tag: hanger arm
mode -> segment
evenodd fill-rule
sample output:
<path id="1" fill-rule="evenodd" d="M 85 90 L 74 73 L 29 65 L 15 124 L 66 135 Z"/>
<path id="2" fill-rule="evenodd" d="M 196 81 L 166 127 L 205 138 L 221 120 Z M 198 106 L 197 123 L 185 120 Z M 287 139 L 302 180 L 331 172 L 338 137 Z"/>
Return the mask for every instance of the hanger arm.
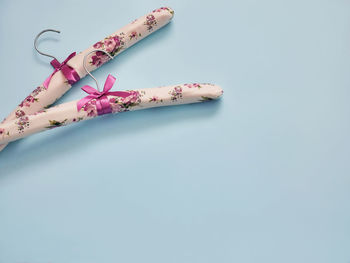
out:
<path id="1" fill-rule="evenodd" d="M 120 97 L 112 96 L 108 96 L 110 104 L 114 113 L 135 110 L 145 109 L 154 107 L 178 105 L 201 102 L 220 98 L 223 93 L 222 89 L 218 86 L 210 84 L 190 84 L 153 88 L 132 91 L 132 96 L 124 99 Z M 24 116 L 16 120 L 9 121 L 0 125 L 0 143 L 7 143 L 30 135 L 35 133 L 62 126 L 98 117 L 95 104 L 88 104 L 78 112 L 77 105 L 78 101 L 72 101 L 48 109 L 40 113 Z"/>
<path id="2" fill-rule="evenodd" d="M 98 42 L 77 55 L 68 61 L 68 65 L 75 69 L 82 79 L 86 74 L 83 64 L 84 55 L 95 49 L 105 49 L 114 57 L 116 56 L 141 40 L 164 26 L 170 22 L 174 14 L 173 10 L 167 7 L 163 7 L 155 10 L 137 19 Z M 4 121 L 4 123 L 17 119 L 18 111 L 23 112 L 27 115 L 33 114 L 52 104 L 67 92 L 72 87 L 67 82 L 62 73 L 59 71 L 53 75 L 47 90 L 41 85 L 25 98 L 22 102 Z M 93 58 L 94 54 L 91 54 L 88 58 L 88 70 L 92 71 L 100 67 L 107 61 L 108 57 L 104 56 L 99 56 Z M 4 149 L 7 146 L 3 144 L 0 147 L 0 151 Z"/>

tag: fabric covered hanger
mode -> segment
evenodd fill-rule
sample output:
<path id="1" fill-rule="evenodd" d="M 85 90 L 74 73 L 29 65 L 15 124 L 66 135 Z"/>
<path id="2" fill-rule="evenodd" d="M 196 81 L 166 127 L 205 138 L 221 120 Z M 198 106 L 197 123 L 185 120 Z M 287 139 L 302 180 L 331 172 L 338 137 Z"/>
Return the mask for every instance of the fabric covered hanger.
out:
<path id="1" fill-rule="evenodd" d="M 90 53 L 88 69 L 92 71 L 103 65 L 105 62 L 109 61 L 109 57 L 102 52 L 95 52 L 93 55 L 91 51 L 98 49 L 105 51 L 113 58 L 128 48 L 170 22 L 174 14 L 173 10 L 167 7 L 162 7 L 136 20 L 117 31 L 111 35 L 96 43 L 84 51 L 78 54 L 74 52 L 67 57 L 61 64 L 54 56 L 46 54 L 38 50 L 36 43 L 41 34 L 50 31 L 59 33 L 59 31 L 51 29 L 45 30 L 39 33 L 35 40 L 35 49 L 41 54 L 53 58 L 51 63 L 55 70 L 47 79 L 22 101 L 8 117 L 3 120 L 2 125 L 13 122 L 20 122 L 26 116 L 39 112 L 55 102 L 69 90 L 73 84 L 86 75 L 83 65 L 83 60 L 86 55 Z M 0 146 L 0 151 L 6 147 L 6 143 Z M 25 125 L 23 125 L 23 131 L 29 128 Z M 0 129 L 0 137 L 5 136 Z"/>
<path id="2" fill-rule="evenodd" d="M 110 91 L 116 79 L 112 75 L 108 75 L 102 91 L 100 90 L 98 82 L 85 66 L 85 60 L 92 53 L 100 52 L 106 54 L 110 59 L 114 58 L 110 54 L 103 50 L 93 50 L 86 54 L 83 60 L 83 67 L 87 73 L 96 81 L 97 90 L 87 85 L 81 89 L 90 94 L 83 99 L 62 104 L 43 110 L 31 115 L 27 115 L 20 113 L 15 120 L 10 120 L 0 125 L 0 143 L 7 143 L 27 136 L 35 133 L 67 125 L 94 118 L 101 115 L 164 106 L 176 105 L 200 102 L 216 99 L 220 97 L 223 93 L 222 89 L 218 86 L 211 84 L 198 84 L 198 83 L 134 90 L 124 91 Z"/>

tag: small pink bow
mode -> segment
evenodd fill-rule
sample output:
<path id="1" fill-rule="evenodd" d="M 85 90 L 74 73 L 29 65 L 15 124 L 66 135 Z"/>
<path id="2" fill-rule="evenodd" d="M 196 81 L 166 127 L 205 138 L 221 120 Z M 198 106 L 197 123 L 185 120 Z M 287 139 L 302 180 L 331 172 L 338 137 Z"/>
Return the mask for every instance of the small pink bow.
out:
<path id="1" fill-rule="evenodd" d="M 61 64 L 58 60 L 54 59 L 49 63 L 55 68 L 55 69 L 53 73 L 44 81 L 43 85 L 47 90 L 52 77 L 56 72 L 61 71 L 62 73 L 65 77 L 70 85 L 71 85 L 79 80 L 80 80 L 80 78 L 78 74 L 73 68 L 68 65 L 67 64 L 68 61 L 73 58 L 76 54 L 76 52 L 71 53 Z"/>
<path id="2" fill-rule="evenodd" d="M 116 80 L 116 78 L 109 74 L 104 85 L 104 88 L 102 92 L 99 91 L 87 85 L 80 88 L 84 91 L 89 94 L 89 95 L 78 101 L 77 106 L 78 111 L 79 111 L 88 103 L 92 100 L 96 99 L 96 107 L 98 115 L 100 115 L 107 114 L 112 112 L 112 109 L 107 96 L 109 95 L 114 96 L 123 97 L 123 98 L 127 97 L 131 95 L 131 93 L 122 91 L 119 91 L 109 92 Z"/>

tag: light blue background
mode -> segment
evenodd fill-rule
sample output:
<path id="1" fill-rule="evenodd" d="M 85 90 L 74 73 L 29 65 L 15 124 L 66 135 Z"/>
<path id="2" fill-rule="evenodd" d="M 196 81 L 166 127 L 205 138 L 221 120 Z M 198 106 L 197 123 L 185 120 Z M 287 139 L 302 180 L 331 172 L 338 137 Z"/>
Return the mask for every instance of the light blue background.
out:
<path id="1" fill-rule="evenodd" d="M 62 60 L 71 52 L 81 50 L 140 16 L 160 6 L 171 6 L 176 12 L 171 24 L 128 50 L 94 74 L 102 83 L 110 72 L 117 76 L 119 89 L 142 88 L 198 81 L 217 83 L 226 91 L 222 101 L 125 113 L 50 131 L 13 143 L 0 154 L 0 263 L 79 263 L 130 262 L 175 263 L 212 262 L 321 263 L 350 262 L 350 121 L 350 2 L 346 0 L 294 0 L 142 1 L 131 0 L 79 1 L 20 1 L 0 0 L 1 72 L 0 117 L 5 117 L 17 104 L 52 72 L 48 58 L 39 56 L 33 51 L 32 42 L 38 32 L 48 27 L 62 30 L 61 35 L 47 34 L 40 46 Z M 87 77 L 68 92 L 60 102 L 81 98 L 85 94 L 78 88 L 94 82 Z"/>

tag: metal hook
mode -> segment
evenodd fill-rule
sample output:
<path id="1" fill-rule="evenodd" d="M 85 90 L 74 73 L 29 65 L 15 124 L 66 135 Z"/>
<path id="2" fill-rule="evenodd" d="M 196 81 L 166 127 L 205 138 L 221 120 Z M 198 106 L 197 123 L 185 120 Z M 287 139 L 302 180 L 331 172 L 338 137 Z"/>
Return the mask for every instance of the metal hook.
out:
<path id="1" fill-rule="evenodd" d="M 60 31 L 52 29 L 47 29 L 42 31 L 35 37 L 34 42 L 34 47 L 37 52 L 42 55 L 53 58 L 53 59 L 57 60 L 54 56 L 44 53 L 38 50 L 37 43 L 38 38 L 44 33 L 47 32 L 51 32 L 60 33 Z"/>
<path id="2" fill-rule="evenodd" d="M 87 74 L 95 81 L 97 88 L 98 91 L 101 91 L 97 80 L 96 79 L 88 70 L 86 67 L 86 60 L 87 56 L 91 54 L 92 53 L 99 51 L 104 53 L 105 54 L 111 59 L 115 58 L 113 57 L 109 54 L 109 53 L 104 50 L 100 49 L 96 49 L 94 50 L 93 50 L 88 53 L 84 56 L 83 62 L 83 66 Z"/>

